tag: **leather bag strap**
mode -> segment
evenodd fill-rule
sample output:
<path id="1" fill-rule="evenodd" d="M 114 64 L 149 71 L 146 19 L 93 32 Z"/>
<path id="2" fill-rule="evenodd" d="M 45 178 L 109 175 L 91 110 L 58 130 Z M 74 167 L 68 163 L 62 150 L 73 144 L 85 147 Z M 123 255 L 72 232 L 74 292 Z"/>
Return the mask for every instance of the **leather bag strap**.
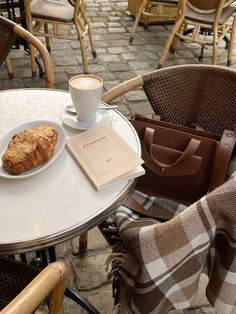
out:
<path id="1" fill-rule="evenodd" d="M 182 155 L 173 163 L 171 164 L 166 164 L 159 161 L 153 156 L 152 149 L 154 134 L 155 130 L 151 128 L 147 127 L 146 126 L 144 137 L 144 141 L 146 148 L 150 155 L 153 160 L 159 167 L 166 168 L 170 168 L 175 166 L 180 163 L 182 163 L 191 157 L 197 150 L 201 142 L 201 141 L 192 138 L 189 143 Z"/>
<path id="2" fill-rule="evenodd" d="M 160 217 L 160 216 L 154 213 L 150 213 L 140 204 L 134 199 L 134 198 L 130 197 L 124 202 L 123 206 L 127 207 L 141 215 L 151 218 L 155 218 L 159 219 Z"/>
<path id="3" fill-rule="evenodd" d="M 219 143 L 213 167 L 213 169 L 211 181 L 209 189 L 210 192 L 225 182 L 226 171 L 228 168 L 230 160 L 236 141 L 236 132 L 234 131 L 225 130 Z"/>

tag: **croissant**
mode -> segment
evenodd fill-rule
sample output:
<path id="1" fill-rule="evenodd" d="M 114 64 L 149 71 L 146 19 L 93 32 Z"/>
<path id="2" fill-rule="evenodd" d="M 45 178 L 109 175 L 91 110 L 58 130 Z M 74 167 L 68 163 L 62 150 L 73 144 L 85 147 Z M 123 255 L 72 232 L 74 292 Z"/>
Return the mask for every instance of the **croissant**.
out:
<path id="1" fill-rule="evenodd" d="M 49 125 L 41 125 L 35 128 L 23 131 L 14 135 L 2 157 L 2 167 L 9 173 L 15 175 L 19 174 L 26 171 L 34 168 L 40 165 L 50 159 L 54 151 L 55 146 L 57 141 L 58 135 L 57 131 Z"/>

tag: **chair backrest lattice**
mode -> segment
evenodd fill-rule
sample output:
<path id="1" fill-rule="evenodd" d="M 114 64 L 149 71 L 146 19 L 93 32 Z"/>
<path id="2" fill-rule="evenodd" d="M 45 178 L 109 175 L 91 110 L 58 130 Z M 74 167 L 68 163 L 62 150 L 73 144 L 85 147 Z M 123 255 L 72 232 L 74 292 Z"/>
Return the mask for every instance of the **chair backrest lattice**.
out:
<path id="1" fill-rule="evenodd" d="M 216 12 L 219 5 L 222 1 L 224 2 L 223 7 L 223 8 L 226 7 L 231 4 L 234 0 L 194 0 L 187 0 L 187 4 L 193 11 L 204 14 L 207 14 Z"/>
<path id="2" fill-rule="evenodd" d="M 187 66 L 172 67 L 153 72 L 143 76 L 144 83 L 143 88 L 153 108 L 154 112 L 161 116 L 161 120 L 186 126 L 197 125 L 201 127 L 206 131 L 212 132 L 220 135 L 226 129 L 234 130 L 236 121 L 236 72 L 222 67 L 215 67 L 204 65 L 189 65 Z"/>
<path id="3" fill-rule="evenodd" d="M 67 265 L 61 261 L 56 261 L 51 263 L 42 270 L 22 262 L 6 257 L 0 257 L 0 313 L 5 314 L 22 313 L 35 313 L 35 311 L 44 300 L 48 302 L 50 309 L 50 313 L 55 314 L 63 313 L 63 301 L 64 293 L 69 272 Z"/>
<path id="4" fill-rule="evenodd" d="M 36 268 L 8 258 L 0 258 L 0 311 L 14 298 L 18 295 L 21 291 L 40 271 L 40 270 Z"/>
<path id="5" fill-rule="evenodd" d="M 6 58 L 12 47 L 16 39 L 16 35 L 13 30 L 14 26 L 14 25 L 7 23 L 5 20 L 1 19 L 0 20 L 0 39 L 1 37 L 0 44 L 0 66 Z"/>

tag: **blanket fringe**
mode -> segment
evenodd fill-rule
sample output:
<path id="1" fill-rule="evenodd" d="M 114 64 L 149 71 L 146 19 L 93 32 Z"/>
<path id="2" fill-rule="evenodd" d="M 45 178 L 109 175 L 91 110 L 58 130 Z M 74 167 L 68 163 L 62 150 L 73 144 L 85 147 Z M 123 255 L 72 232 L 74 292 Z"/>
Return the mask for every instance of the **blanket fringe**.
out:
<path id="1" fill-rule="evenodd" d="M 117 243 L 112 246 L 112 252 L 108 257 L 106 261 L 105 266 L 106 271 L 109 271 L 107 275 L 107 279 L 110 281 L 113 277 L 112 286 L 114 302 L 114 305 L 117 305 L 117 309 L 112 313 L 114 314 L 119 313 L 121 312 L 115 312 L 119 310 L 119 308 L 118 304 L 120 297 L 120 287 L 119 283 L 120 273 L 123 267 L 124 261 L 127 257 L 127 250 L 124 245 L 120 239 L 118 235 L 116 236 Z M 114 221 L 112 215 L 111 217 L 110 215 L 109 220 L 105 221 L 110 225 L 109 228 L 111 227 L 113 234 L 116 233 L 116 226 L 114 225 Z"/>

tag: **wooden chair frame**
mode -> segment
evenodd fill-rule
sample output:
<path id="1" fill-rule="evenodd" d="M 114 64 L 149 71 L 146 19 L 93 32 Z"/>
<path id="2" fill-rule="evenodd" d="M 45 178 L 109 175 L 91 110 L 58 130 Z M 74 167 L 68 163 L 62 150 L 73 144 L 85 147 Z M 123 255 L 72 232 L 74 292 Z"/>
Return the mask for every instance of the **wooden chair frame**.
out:
<path id="1" fill-rule="evenodd" d="M 29 32 L 37 36 L 45 37 L 47 49 L 50 53 L 50 38 L 58 38 L 68 40 L 75 40 L 79 39 L 81 51 L 84 73 L 88 73 L 88 68 L 86 52 L 84 44 L 84 38 L 88 33 L 92 53 L 93 57 L 97 56 L 94 45 L 92 36 L 92 32 L 90 24 L 86 15 L 83 8 L 83 0 L 76 0 L 74 3 L 74 14 L 73 21 L 69 22 L 66 22 L 55 19 L 40 18 L 32 16 L 31 11 L 31 4 L 30 0 L 25 0 L 25 9 L 27 20 L 27 25 Z M 65 25 L 75 25 L 77 30 L 78 38 L 75 35 L 71 36 L 63 36 L 59 31 L 59 26 L 64 24 Z M 32 73 L 34 77 L 36 66 L 34 61 L 32 67 Z M 52 24 L 52 32 L 49 31 L 48 24 Z M 73 2 L 68 0 L 69 4 L 73 6 Z M 33 21 L 35 21 L 35 25 L 33 25 Z M 58 1 L 54 1 L 55 3 Z"/>
<path id="2" fill-rule="evenodd" d="M 62 306 L 67 277 L 69 272 L 68 268 L 65 263 L 61 261 L 58 261 L 50 264 L 44 269 L 22 290 L 4 309 L 0 311 L 1 314 L 12 314 L 14 313 L 29 314 L 35 311 L 40 304 L 49 294 L 49 308 L 51 314 L 63 314 L 63 306 Z"/>
<path id="3" fill-rule="evenodd" d="M 19 25 L 8 19 L 0 15 L 0 19 L 4 20 L 5 22 L 12 26 L 12 29 L 15 34 L 22 38 L 30 44 L 30 52 L 31 64 L 34 63 L 35 61 L 35 48 L 38 50 L 42 58 L 44 64 L 45 74 L 45 81 L 46 87 L 50 88 L 54 88 L 55 84 L 54 79 L 54 74 L 52 61 L 50 55 L 47 50 L 45 46 L 34 36 L 29 32 Z M 5 61 L 9 73 L 9 77 L 13 77 L 13 72 L 9 58 L 7 57 Z M 32 61 L 33 58 L 33 62 Z"/>
<path id="4" fill-rule="evenodd" d="M 215 12 L 214 24 L 206 24 L 193 21 L 194 20 L 187 19 L 186 15 L 187 7 L 187 0 L 179 0 L 179 11 L 178 18 L 174 26 L 163 50 L 158 67 L 158 68 L 162 67 L 170 49 L 174 52 L 179 38 L 188 42 L 193 42 L 197 43 L 201 45 L 213 45 L 212 64 L 217 65 L 217 56 L 218 44 L 227 34 L 231 32 L 227 63 L 228 66 L 231 65 L 232 55 L 232 51 L 234 42 L 236 23 L 236 14 L 234 14 L 232 25 L 228 25 L 227 21 L 223 24 L 219 24 L 220 19 L 222 11 L 225 6 L 225 0 L 220 0 L 217 8 Z M 212 30 L 213 35 L 212 39 L 207 38 L 203 39 L 198 37 L 200 28 L 204 28 Z M 193 26 L 192 36 L 184 35 L 183 30 L 186 30 L 187 25 Z M 195 12 L 202 13 L 202 10 L 195 10 Z M 208 10 L 207 13 L 212 13 L 212 10 Z"/>
<path id="5" fill-rule="evenodd" d="M 138 76 L 134 78 L 133 78 L 118 85 L 105 92 L 102 96 L 102 101 L 105 101 L 103 102 L 108 103 L 122 95 L 128 92 L 136 89 L 143 86 L 143 80 L 142 76 Z"/>

